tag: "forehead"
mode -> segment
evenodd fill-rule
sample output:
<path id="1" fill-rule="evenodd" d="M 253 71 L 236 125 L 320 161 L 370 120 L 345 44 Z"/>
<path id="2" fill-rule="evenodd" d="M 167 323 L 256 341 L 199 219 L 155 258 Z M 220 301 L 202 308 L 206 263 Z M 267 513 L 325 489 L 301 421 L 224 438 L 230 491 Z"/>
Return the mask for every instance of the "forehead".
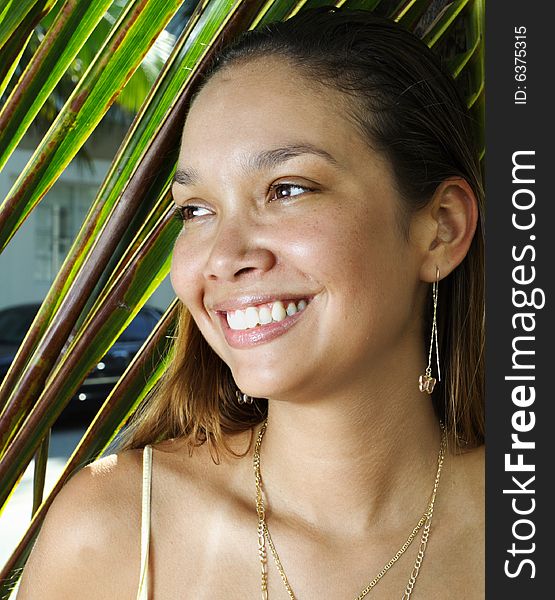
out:
<path id="1" fill-rule="evenodd" d="M 193 102 L 186 120 L 183 135 L 181 156 L 186 155 L 188 164 L 193 157 L 222 156 L 249 153 L 300 139 L 327 150 L 340 160 L 369 149 L 367 145 L 347 116 L 345 100 L 337 90 L 313 81 L 282 58 L 263 58 L 225 68 L 210 79 Z"/>

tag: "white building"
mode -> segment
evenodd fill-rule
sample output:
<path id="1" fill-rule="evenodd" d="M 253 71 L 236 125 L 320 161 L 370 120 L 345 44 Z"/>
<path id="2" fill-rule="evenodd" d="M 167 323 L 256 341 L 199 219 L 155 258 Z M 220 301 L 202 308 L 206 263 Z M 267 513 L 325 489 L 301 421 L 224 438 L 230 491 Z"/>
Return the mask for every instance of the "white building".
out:
<path id="1" fill-rule="evenodd" d="M 76 157 L 56 183 L 29 216 L 0 255 L 0 309 L 18 304 L 39 303 L 44 299 L 82 224 L 85 216 L 126 131 L 126 127 L 109 121 L 107 125 L 102 122 L 85 148 L 91 161 Z M 0 173 L 0 199 L 4 199 L 27 162 L 39 141 L 37 134 L 25 138 Z M 175 296 L 168 276 L 147 303 L 164 311 Z"/>

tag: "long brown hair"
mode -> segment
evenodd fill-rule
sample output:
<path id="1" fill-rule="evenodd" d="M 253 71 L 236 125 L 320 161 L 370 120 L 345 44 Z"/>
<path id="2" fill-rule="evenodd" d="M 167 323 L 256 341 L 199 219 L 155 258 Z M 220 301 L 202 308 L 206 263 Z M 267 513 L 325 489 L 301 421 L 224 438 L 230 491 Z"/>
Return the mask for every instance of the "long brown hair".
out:
<path id="1" fill-rule="evenodd" d="M 407 237 L 410 216 L 429 202 L 437 186 L 449 177 L 464 177 L 477 197 L 479 214 L 477 230 L 465 259 L 439 285 L 438 333 L 442 366 L 442 380 L 436 384 L 432 398 L 438 418 L 445 422 L 452 447 L 480 446 L 484 439 L 484 197 L 478 152 L 474 140 L 474 124 L 452 78 L 444 71 L 440 61 L 424 43 L 395 23 L 366 11 L 321 7 L 301 12 L 284 22 L 278 22 L 244 33 L 232 44 L 221 50 L 205 76 L 204 83 L 215 73 L 234 65 L 264 57 L 282 57 L 317 85 L 333 87 L 345 94 L 347 113 L 372 148 L 384 154 L 392 165 L 399 191 L 404 200 L 399 221 L 402 230 Z M 252 404 L 238 405 L 235 384 L 230 370 L 206 342 L 186 308 L 181 306 L 178 328 L 166 373 L 137 412 L 120 439 L 120 449 L 133 448 L 175 437 L 184 438 L 190 449 L 207 442 L 216 462 L 224 449 L 236 456 L 225 443 L 225 434 L 252 429 L 267 416 L 267 399 L 257 397 Z M 423 329 L 423 338 L 427 343 L 431 325 L 432 303 L 431 289 Z"/>

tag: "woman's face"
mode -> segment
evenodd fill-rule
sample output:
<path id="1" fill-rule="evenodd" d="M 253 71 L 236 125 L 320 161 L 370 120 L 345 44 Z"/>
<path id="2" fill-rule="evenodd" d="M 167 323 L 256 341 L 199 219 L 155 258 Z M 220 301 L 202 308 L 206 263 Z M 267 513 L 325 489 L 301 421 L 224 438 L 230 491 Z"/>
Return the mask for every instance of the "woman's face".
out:
<path id="1" fill-rule="evenodd" d="M 223 71 L 212 77 L 193 104 L 185 125 L 174 191 L 175 203 L 185 207 L 186 220 L 174 247 L 171 278 L 176 293 L 185 304 L 208 343 L 229 366 L 240 389 L 257 397 L 285 397 L 312 391 L 329 393 L 355 378 L 370 376 L 372 369 L 395 359 L 407 336 L 415 336 L 420 324 L 417 307 L 419 253 L 402 237 L 397 222 L 398 196 L 388 162 L 372 151 L 343 114 L 340 94 L 334 90 L 320 89 L 281 59 L 261 59 Z"/>

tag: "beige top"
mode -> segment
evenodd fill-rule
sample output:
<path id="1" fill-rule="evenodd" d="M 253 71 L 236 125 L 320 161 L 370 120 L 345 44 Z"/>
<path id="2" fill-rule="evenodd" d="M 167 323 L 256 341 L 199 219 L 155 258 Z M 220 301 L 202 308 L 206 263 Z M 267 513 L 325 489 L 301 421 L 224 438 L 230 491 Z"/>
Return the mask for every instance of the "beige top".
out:
<path id="1" fill-rule="evenodd" d="M 152 447 L 149 445 L 145 445 L 143 453 L 142 501 L 141 534 L 141 563 L 139 589 L 137 595 L 137 600 L 148 600 L 148 564 L 150 536 L 150 514 L 151 492 L 152 456 Z"/>

